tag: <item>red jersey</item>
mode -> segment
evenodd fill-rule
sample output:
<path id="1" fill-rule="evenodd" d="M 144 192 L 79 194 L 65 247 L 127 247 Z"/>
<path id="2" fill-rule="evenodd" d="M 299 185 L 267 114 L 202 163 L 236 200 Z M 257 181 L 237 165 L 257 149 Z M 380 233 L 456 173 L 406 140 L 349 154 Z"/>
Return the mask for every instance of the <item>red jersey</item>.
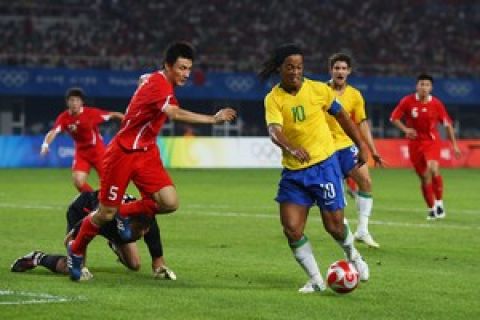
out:
<path id="1" fill-rule="evenodd" d="M 86 148 L 100 144 L 104 144 L 98 128 L 98 125 L 110 119 L 109 112 L 93 107 L 83 106 L 79 114 L 75 115 L 71 115 L 68 110 L 61 113 L 57 118 L 54 125 L 54 129 L 58 132 L 68 132 L 74 140 L 76 149 Z"/>
<path id="2" fill-rule="evenodd" d="M 417 133 L 417 137 L 414 141 L 425 141 L 440 140 L 440 136 L 436 124 L 441 123 L 445 125 L 453 123 L 447 112 L 443 103 L 438 99 L 432 96 L 431 95 L 426 103 L 421 102 L 417 94 L 410 94 L 412 95 L 405 96 L 394 109 L 389 120 L 401 120 L 404 116 L 406 121 L 406 126 L 415 129 Z"/>
<path id="3" fill-rule="evenodd" d="M 130 150 L 145 150 L 156 144 L 156 138 L 167 117 L 164 111 L 168 105 L 179 105 L 174 95 L 173 87 L 160 70 L 149 75 L 145 81 L 138 87 L 129 104 L 127 109 L 119 131 L 115 137 L 116 141 L 124 148 Z"/>

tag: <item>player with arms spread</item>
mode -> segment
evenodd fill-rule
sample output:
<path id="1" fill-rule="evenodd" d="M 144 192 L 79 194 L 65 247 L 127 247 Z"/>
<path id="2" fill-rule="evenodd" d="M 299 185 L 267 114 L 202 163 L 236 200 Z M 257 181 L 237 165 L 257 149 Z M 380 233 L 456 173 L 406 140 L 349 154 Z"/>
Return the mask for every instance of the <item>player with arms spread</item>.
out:
<path id="1" fill-rule="evenodd" d="M 127 109 L 121 128 L 108 147 L 103 162 L 104 173 L 101 180 L 100 199 L 99 209 L 83 220 L 78 236 L 68 246 L 69 258 L 71 259 L 70 276 L 72 280 L 79 280 L 81 273 L 81 264 L 89 242 L 96 236 L 101 226 L 114 218 L 129 182 L 132 181 L 140 192 L 142 199 L 132 202 L 120 210 L 118 216 L 124 224 L 128 224 L 128 218 L 139 213 L 145 213 L 150 215 L 174 212 L 178 207 L 177 193 L 172 181 L 162 163 L 156 141 L 157 136 L 166 118 L 191 123 L 213 124 L 233 120 L 237 113 L 231 108 L 222 109 L 214 115 L 207 115 L 191 112 L 180 108 L 174 93 L 174 86 L 184 86 L 191 72 L 194 56 L 193 48 L 188 43 L 178 42 L 167 47 L 164 59 L 164 69 L 154 72 L 143 81 L 134 94 Z M 128 238 L 129 227 L 125 227 L 124 238 Z"/>
<path id="2" fill-rule="evenodd" d="M 293 44 L 286 44 L 276 49 L 270 59 L 265 62 L 264 67 L 259 76 L 265 80 L 278 71 L 280 75 L 280 83 L 273 87 L 265 98 L 266 120 L 269 134 L 273 142 L 282 149 L 283 158 L 282 163 L 283 169 L 276 200 L 279 204 L 280 218 L 286 238 L 295 258 L 310 278 L 298 292 L 307 293 L 326 290 L 326 286 L 320 272 L 309 241 L 304 231 L 309 211 L 313 204 L 317 204 L 320 209 L 324 227 L 343 249 L 347 259 L 353 263 L 359 272 L 361 280 L 368 281 L 369 273 L 368 266 L 354 246 L 353 237 L 343 213 L 345 204 L 342 186 L 342 175 L 335 152 L 334 142 L 325 118 L 327 112 L 333 115 L 359 147 L 359 165 L 364 164 L 367 150 L 354 123 L 336 100 L 331 89 L 326 84 L 303 78 L 304 58 L 302 49 Z"/>
<path id="3" fill-rule="evenodd" d="M 443 103 L 437 98 L 431 95 L 433 88 L 433 77 L 427 74 L 422 74 L 417 77 L 416 89 L 416 93 L 405 96 L 394 109 L 390 118 L 391 122 L 404 133 L 409 142 L 409 150 L 410 160 L 421 182 L 421 188 L 424 199 L 429 209 L 428 210 L 427 220 L 431 220 L 439 218 L 444 218 L 446 214 L 443 202 L 443 181 L 440 171 L 439 163 L 440 157 L 441 141 L 437 126 L 440 123 L 444 125 L 448 136 L 452 143 L 454 152 L 457 158 L 461 156 L 461 152 L 457 144 L 451 118 L 449 116 Z M 405 123 L 400 120 L 405 118 Z"/>
<path id="4" fill-rule="evenodd" d="M 60 132 L 67 132 L 71 136 L 75 144 L 75 153 L 72 165 L 72 173 L 73 183 L 79 192 L 89 191 L 93 191 L 90 185 L 86 182 L 90 171 L 91 167 L 95 168 L 99 177 L 103 174 L 101 164 L 105 150 L 105 145 L 97 127 L 102 123 L 112 119 L 123 120 L 123 113 L 106 111 L 93 107 L 85 106 L 85 96 L 83 92 L 80 88 L 70 88 L 66 94 L 66 102 L 68 109 L 60 114 L 57 118 L 53 128 L 46 135 L 43 143 L 41 147 L 41 155 L 47 154 L 49 150 L 49 146 Z"/>
<path id="5" fill-rule="evenodd" d="M 345 132 L 337 121 L 333 116 L 327 115 L 327 121 L 335 143 L 335 148 L 342 172 L 345 177 L 351 177 L 358 185 L 359 190 L 354 193 L 358 211 L 359 218 L 357 228 L 354 236 L 356 240 L 366 243 L 369 247 L 379 248 L 379 244 L 375 241 L 369 232 L 368 227 L 368 221 L 372 211 L 373 203 L 371 179 L 367 165 L 357 166 L 357 157 L 358 149 L 351 139 Z M 384 166 L 384 162 L 378 153 L 375 146 L 367 119 L 364 100 L 360 91 L 348 84 L 347 80 L 352 70 L 352 64 L 350 56 L 342 53 L 336 53 L 331 56 L 329 60 L 329 71 L 331 75 L 331 79 L 328 83 L 333 90 L 337 99 L 350 117 L 357 125 L 361 133 L 363 139 L 367 145 L 371 153 L 376 165 Z"/>

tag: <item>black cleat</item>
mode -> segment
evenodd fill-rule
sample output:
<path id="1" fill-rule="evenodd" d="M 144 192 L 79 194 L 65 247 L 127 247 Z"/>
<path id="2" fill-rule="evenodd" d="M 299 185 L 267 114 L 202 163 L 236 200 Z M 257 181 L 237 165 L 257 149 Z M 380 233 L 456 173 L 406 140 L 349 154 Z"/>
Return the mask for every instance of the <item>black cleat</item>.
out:
<path id="1" fill-rule="evenodd" d="M 33 269 L 38 265 L 40 261 L 45 255 L 43 252 L 39 251 L 33 251 L 20 258 L 16 259 L 12 265 L 11 266 L 11 271 L 14 272 L 25 272 L 25 271 Z"/>
<path id="2" fill-rule="evenodd" d="M 433 220 L 437 219 L 437 215 L 436 215 L 434 210 L 430 210 L 426 218 L 428 220 Z"/>

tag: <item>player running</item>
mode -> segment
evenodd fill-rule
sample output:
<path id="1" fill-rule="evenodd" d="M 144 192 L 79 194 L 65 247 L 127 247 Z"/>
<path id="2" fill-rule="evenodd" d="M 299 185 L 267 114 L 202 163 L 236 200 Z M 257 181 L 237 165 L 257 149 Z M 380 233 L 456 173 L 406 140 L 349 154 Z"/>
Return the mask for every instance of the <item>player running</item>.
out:
<path id="1" fill-rule="evenodd" d="M 178 42 L 167 47 L 164 59 L 164 69 L 151 73 L 141 84 L 132 97 L 119 131 L 107 148 L 103 164 L 104 173 L 101 182 L 99 209 L 83 220 L 78 236 L 68 247 L 69 255 L 72 261 L 70 268 L 70 276 L 72 280 L 79 280 L 81 273 L 81 266 L 88 244 L 98 233 L 102 225 L 113 219 L 119 208 L 121 200 L 129 182 L 132 181 L 140 192 L 142 199 L 131 203 L 125 208 L 121 207 L 117 216 L 123 227 L 125 239 L 129 237 L 128 219 L 138 211 L 152 216 L 158 213 L 166 214 L 176 211 L 178 207 L 177 192 L 169 175 L 163 166 L 156 140 L 160 130 L 167 118 L 174 120 L 192 123 L 213 124 L 233 120 L 237 113 L 231 108 L 222 109 L 213 115 L 199 114 L 180 108 L 174 92 L 174 87 L 185 85 L 191 72 L 194 58 L 193 48 L 188 43 Z"/>
<path id="2" fill-rule="evenodd" d="M 409 150 L 410 160 L 421 182 L 421 190 L 425 201 L 428 207 L 427 221 L 439 218 L 444 218 L 446 214 L 443 202 L 443 181 L 440 171 L 439 161 L 440 157 L 441 141 L 437 126 L 440 122 L 445 127 L 448 136 L 452 144 L 455 155 L 458 159 L 462 154 L 457 144 L 451 118 L 449 116 L 443 103 L 437 98 L 431 95 L 433 88 L 433 77 L 427 74 L 422 74 L 417 77 L 416 89 L 416 93 L 405 96 L 394 109 L 390 118 L 391 122 L 404 133 L 409 142 L 408 146 Z M 404 124 L 401 119 L 406 119 Z"/>
<path id="3" fill-rule="evenodd" d="M 318 267 L 310 242 L 304 232 L 309 210 L 314 203 L 320 208 L 325 229 L 334 238 L 344 251 L 347 259 L 353 263 L 359 272 L 361 280 L 366 281 L 369 277 L 368 266 L 354 246 L 354 240 L 343 211 L 345 204 L 342 186 L 342 175 L 335 152 L 334 142 L 325 118 L 327 112 L 333 115 L 347 133 L 359 147 L 359 165 L 363 165 L 366 158 L 366 148 L 355 125 L 339 103 L 335 99 L 332 91 L 326 84 L 303 78 L 304 60 L 303 51 L 295 44 L 288 44 L 277 48 L 270 59 L 266 61 L 260 77 L 265 80 L 278 71 L 280 75 L 280 83 L 273 87 L 265 98 L 266 121 L 269 134 L 273 142 L 282 149 L 283 158 L 282 163 L 283 169 L 276 200 L 279 204 L 280 218 L 286 238 L 296 260 L 308 275 L 309 280 L 298 292 L 307 293 L 326 290 L 326 286 Z"/>
<path id="4" fill-rule="evenodd" d="M 60 114 L 57 118 L 53 127 L 46 135 L 42 144 L 40 153 L 42 156 L 48 153 L 50 145 L 59 133 L 66 132 L 71 136 L 75 144 L 75 153 L 72 165 L 72 175 L 73 183 L 79 192 L 89 191 L 93 191 L 92 187 L 86 182 L 91 168 L 95 168 L 99 177 L 103 174 L 101 164 L 105 150 L 105 146 L 98 127 L 102 123 L 112 119 L 123 120 L 123 113 L 106 111 L 93 107 L 85 106 L 85 96 L 83 90 L 79 88 L 70 88 L 66 94 L 66 102 L 68 109 Z"/>
<path id="5" fill-rule="evenodd" d="M 364 243 L 371 247 L 378 248 L 381 246 L 373 239 L 368 229 L 368 222 L 372 212 L 373 203 L 372 188 L 372 181 L 369 172 L 368 165 L 357 166 L 357 159 L 358 149 L 351 139 L 345 132 L 337 121 L 333 116 L 327 115 L 327 121 L 333 137 L 335 144 L 336 153 L 340 163 L 340 167 L 344 177 L 351 177 L 358 186 L 358 191 L 353 193 L 357 205 L 358 213 L 358 223 L 356 232 L 354 234 L 355 239 Z M 365 103 L 361 92 L 346 82 L 352 71 L 352 64 L 351 57 L 342 53 L 335 53 L 329 59 L 329 71 L 332 79 L 327 83 L 333 90 L 337 99 L 345 110 L 350 116 L 353 122 L 357 124 L 363 139 L 367 145 L 371 153 L 376 165 L 383 166 L 384 162 L 377 151 L 372 137 L 365 110 Z"/>

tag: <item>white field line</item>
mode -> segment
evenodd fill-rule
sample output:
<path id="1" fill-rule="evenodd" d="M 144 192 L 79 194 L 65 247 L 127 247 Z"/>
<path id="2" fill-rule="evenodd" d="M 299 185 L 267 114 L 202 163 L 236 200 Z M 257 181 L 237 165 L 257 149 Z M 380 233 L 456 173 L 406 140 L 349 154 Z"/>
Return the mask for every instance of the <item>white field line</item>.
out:
<path id="1" fill-rule="evenodd" d="M 4 290 L 0 290 L 0 297 L 5 296 L 11 296 L 15 297 L 20 298 L 20 300 L 4 301 L 0 301 L 0 305 L 10 305 L 33 304 L 56 303 L 70 302 L 76 300 L 85 300 L 85 298 L 83 297 L 70 298 L 58 296 L 53 295 L 45 293 L 38 293 L 19 291 Z"/>
<path id="2" fill-rule="evenodd" d="M 271 214 L 256 214 L 245 212 L 231 211 L 227 209 L 232 209 L 232 206 L 226 205 L 201 205 L 191 204 L 183 207 L 187 209 L 181 210 L 182 214 L 211 216 L 226 217 L 240 217 L 266 219 L 278 219 L 278 214 L 276 213 L 276 208 L 271 206 L 265 206 L 265 212 L 275 212 Z M 394 226 L 405 227 L 428 228 L 439 228 L 465 230 L 480 230 L 480 226 L 464 225 L 455 225 L 443 223 L 435 223 L 435 221 L 428 223 L 419 223 L 397 222 L 374 220 L 370 220 L 369 223 L 375 225 Z M 67 207 L 42 205 L 27 205 L 7 203 L 0 203 L 0 207 L 9 208 L 40 210 L 66 210 Z M 393 212 L 423 212 L 426 210 L 403 208 L 388 208 L 376 207 L 377 210 L 381 210 Z M 480 214 L 480 212 L 472 210 L 456 210 L 448 212 L 454 212 L 454 214 Z M 261 207 L 252 207 L 254 209 L 264 209 Z M 223 211 L 215 211 L 211 209 L 220 209 Z M 356 222 L 355 218 L 348 221 Z"/>

